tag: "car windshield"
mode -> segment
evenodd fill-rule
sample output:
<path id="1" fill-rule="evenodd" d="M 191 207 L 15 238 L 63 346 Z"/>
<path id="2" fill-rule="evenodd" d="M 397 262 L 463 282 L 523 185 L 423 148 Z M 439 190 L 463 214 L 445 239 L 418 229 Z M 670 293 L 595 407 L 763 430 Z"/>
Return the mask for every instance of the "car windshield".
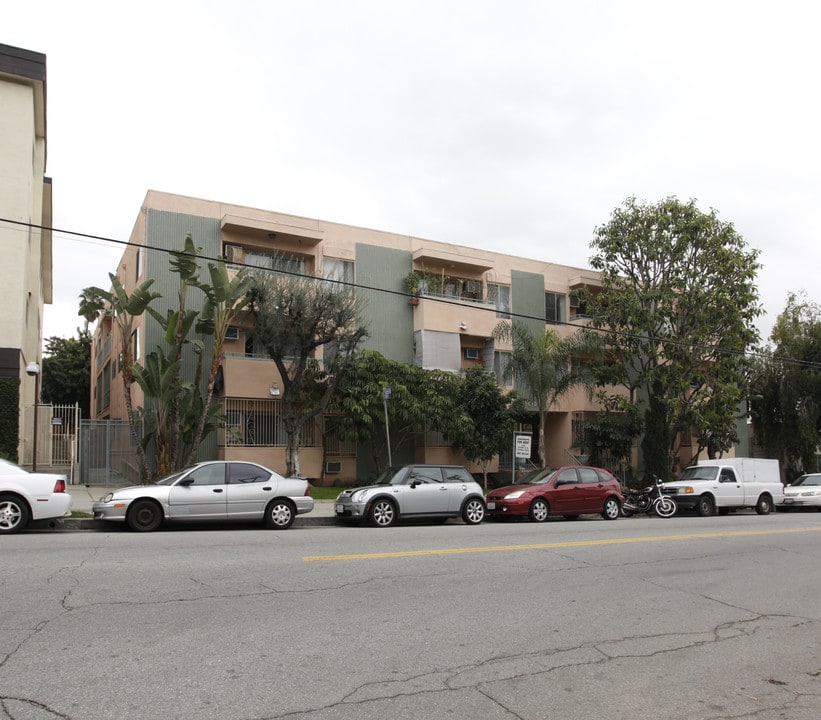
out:
<path id="1" fill-rule="evenodd" d="M 678 481 L 683 481 L 687 482 L 691 481 L 708 480 L 715 480 L 718 469 L 716 466 L 693 466 L 685 469 L 676 479 Z"/>
<path id="2" fill-rule="evenodd" d="M 802 476 L 795 480 L 792 484 L 794 486 L 821 486 L 821 474 L 814 474 L 810 475 L 806 475 Z"/>
<path id="3" fill-rule="evenodd" d="M 542 468 L 530 472 L 517 480 L 516 480 L 515 484 L 544 484 L 549 482 L 558 470 L 555 468 Z"/>
<path id="4" fill-rule="evenodd" d="M 377 485 L 401 485 L 404 477 L 406 468 L 402 466 L 397 467 L 389 467 L 378 477 L 374 484 Z"/>
<path id="5" fill-rule="evenodd" d="M 191 468 L 187 468 L 181 471 L 177 471 L 174 473 L 156 481 L 152 484 L 159 485 L 171 485 L 182 475 Z"/>

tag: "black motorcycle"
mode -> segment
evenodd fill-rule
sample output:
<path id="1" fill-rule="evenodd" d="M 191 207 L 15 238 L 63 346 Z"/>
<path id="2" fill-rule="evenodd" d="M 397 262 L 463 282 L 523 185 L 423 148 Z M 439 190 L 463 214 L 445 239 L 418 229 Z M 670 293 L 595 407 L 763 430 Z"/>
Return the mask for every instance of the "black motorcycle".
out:
<path id="1" fill-rule="evenodd" d="M 621 509 L 624 516 L 629 517 L 636 513 L 653 513 L 663 518 L 673 517 L 677 511 L 677 505 L 675 500 L 662 492 L 662 482 L 659 477 L 655 477 L 655 481 L 653 485 L 644 488 L 640 491 L 627 490 L 624 502 Z"/>

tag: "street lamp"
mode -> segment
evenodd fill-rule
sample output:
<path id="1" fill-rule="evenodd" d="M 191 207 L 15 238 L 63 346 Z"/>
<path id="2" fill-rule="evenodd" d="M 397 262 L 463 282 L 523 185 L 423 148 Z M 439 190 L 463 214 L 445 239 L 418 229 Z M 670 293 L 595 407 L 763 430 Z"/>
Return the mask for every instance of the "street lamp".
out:
<path id="1" fill-rule="evenodd" d="M 36 362 L 32 361 L 27 363 L 26 370 L 27 375 L 35 377 L 34 417 L 34 432 L 32 446 L 33 451 L 32 462 L 32 472 L 37 472 L 37 455 L 38 433 L 38 406 L 40 390 L 40 365 Z"/>

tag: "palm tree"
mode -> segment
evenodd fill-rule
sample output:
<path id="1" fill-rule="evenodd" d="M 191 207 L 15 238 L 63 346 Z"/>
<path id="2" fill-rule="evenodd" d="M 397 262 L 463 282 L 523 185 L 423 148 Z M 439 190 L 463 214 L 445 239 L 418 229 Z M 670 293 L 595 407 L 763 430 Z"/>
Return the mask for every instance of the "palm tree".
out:
<path id="1" fill-rule="evenodd" d="M 512 349 L 507 364 L 503 371 L 503 379 L 508 382 L 513 381 L 518 392 L 528 403 L 536 406 L 540 427 L 538 451 L 542 466 L 546 465 L 545 439 L 547 414 L 554 403 L 576 385 L 584 383 L 582 378 L 572 370 L 571 359 L 581 345 L 576 336 L 561 339 L 555 331 L 547 328 L 541 332 L 534 332 L 523 322 L 515 320 L 511 322 L 500 321 L 494 330 L 494 337 L 498 340 L 511 343 Z"/>
<path id="2" fill-rule="evenodd" d="M 248 295 L 254 280 L 243 268 L 231 279 L 224 263 L 214 264 L 209 263 L 209 270 L 212 284 L 199 284 L 206 297 L 201 317 L 197 324 L 197 332 L 213 336 L 213 352 L 208 378 L 206 395 L 197 430 L 194 435 L 194 444 L 189 459 L 189 464 L 195 463 L 199 446 L 209 414 L 209 410 L 214 393 L 224 343 L 229 327 L 241 310 L 248 302 Z"/>
<path id="3" fill-rule="evenodd" d="M 145 453 L 137 433 L 131 393 L 131 387 L 134 381 L 134 359 L 132 341 L 134 318 L 143 314 L 154 299 L 160 297 L 159 293 L 148 291 L 154 279 L 145 280 L 129 295 L 115 274 L 109 273 L 113 291 L 105 291 L 96 287 L 90 287 L 83 290 L 80 297 L 87 301 L 89 309 L 100 300 L 113 315 L 120 339 L 122 358 L 122 376 L 126 408 L 130 431 L 141 465 L 142 478 L 147 479 L 149 475 Z"/>
<path id="4" fill-rule="evenodd" d="M 85 323 L 84 330 L 88 334 L 89 325 L 98 319 L 105 309 L 106 301 L 99 293 L 103 292 L 93 286 L 82 290 L 79 296 L 80 300 L 78 315 L 84 318 Z"/>

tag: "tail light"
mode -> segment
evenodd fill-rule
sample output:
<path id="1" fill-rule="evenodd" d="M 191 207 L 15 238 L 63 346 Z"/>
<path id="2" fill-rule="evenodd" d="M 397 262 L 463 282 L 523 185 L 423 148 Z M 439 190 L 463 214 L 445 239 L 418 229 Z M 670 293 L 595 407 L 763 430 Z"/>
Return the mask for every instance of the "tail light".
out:
<path id="1" fill-rule="evenodd" d="M 310 496 L 311 492 L 311 484 L 309 483 L 306 484 L 305 496 Z"/>
<path id="2" fill-rule="evenodd" d="M 64 479 L 60 479 L 56 481 L 54 488 L 54 493 L 66 493 L 66 483 Z"/>

